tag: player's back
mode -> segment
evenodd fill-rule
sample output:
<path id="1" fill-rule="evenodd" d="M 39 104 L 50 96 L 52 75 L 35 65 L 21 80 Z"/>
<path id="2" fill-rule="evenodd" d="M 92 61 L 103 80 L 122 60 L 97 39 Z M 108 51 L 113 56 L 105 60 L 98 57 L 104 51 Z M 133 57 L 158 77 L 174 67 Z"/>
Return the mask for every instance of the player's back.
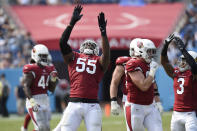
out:
<path id="1" fill-rule="evenodd" d="M 75 52 L 74 55 L 75 55 L 74 59 L 68 66 L 69 75 L 70 79 L 70 97 L 84 98 L 91 99 L 97 99 L 98 90 L 99 86 L 99 83 L 103 75 L 103 73 L 101 65 L 99 62 L 99 56 L 91 55 L 87 55 L 80 53 Z"/>

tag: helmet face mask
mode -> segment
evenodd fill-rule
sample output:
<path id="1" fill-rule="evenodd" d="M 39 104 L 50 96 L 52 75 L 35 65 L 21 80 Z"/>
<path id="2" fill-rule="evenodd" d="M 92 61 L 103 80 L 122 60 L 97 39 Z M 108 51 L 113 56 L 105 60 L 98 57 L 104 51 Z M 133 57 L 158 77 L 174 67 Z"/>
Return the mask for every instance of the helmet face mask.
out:
<path id="1" fill-rule="evenodd" d="M 85 42 L 81 44 L 80 49 L 80 53 L 83 53 L 89 55 L 97 55 L 98 57 L 99 53 L 99 48 L 97 44 L 97 43 L 92 40 L 86 40 Z"/>
<path id="2" fill-rule="evenodd" d="M 190 67 L 187 63 L 185 58 L 182 56 L 184 55 L 180 56 L 177 63 L 178 63 L 178 67 L 181 73 L 182 72 L 183 72 L 190 69 Z"/>
<path id="3" fill-rule="evenodd" d="M 178 60 L 177 64 L 180 71 L 181 72 L 185 72 L 183 71 L 190 70 L 191 69 L 189 65 L 186 61 L 185 57 L 182 55 L 181 55 Z M 188 51 L 188 52 L 194 59 L 196 63 L 197 61 L 197 53 L 193 51 Z"/>
<path id="4" fill-rule="evenodd" d="M 39 44 L 37 45 L 35 45 L 32 50 L 31 54 L 31 58 L 38 64 L 42 65 L 43 66 L 47 66 L 48 64 L 48 57 L 49 53 L 48 49 L 45 45 Z"/>

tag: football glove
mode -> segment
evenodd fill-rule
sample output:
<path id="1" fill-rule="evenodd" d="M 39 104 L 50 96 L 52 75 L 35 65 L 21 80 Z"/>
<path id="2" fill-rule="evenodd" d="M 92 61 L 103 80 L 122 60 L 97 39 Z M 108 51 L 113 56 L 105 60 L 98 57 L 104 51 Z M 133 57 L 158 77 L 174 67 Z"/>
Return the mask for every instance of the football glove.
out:
<path id="1" fill-rule="evenodd" d="M 177 36 L 175 37 L 176 43 L 176 44 L 178 48 L 181 52 L 185 49 L 185 45 L 181 39 L 181 38 Z"/>
<path id="2" fill-rule="evenodd" d="M 159 66 L 157 62 L 153 61 L 150 63 L 150 70 L 149 75 L 153 77 L 154 78 L 155 73 L 158 67 Z"/>
<path id="3" fill-rule="evenodd" d="M 163 107 L 161 103 L 162 102 L 156 102 L 155 104 L 161 114 L 163 113 Z"/>
<path id="4" fill-rule="evenodd" d="M 165 39 L 165 44 L 169 45 L 174 38 L 175 38 L 175 34 L 171 34 L 168 36 L 169 37 Z"/>
<path id="5" fill-rule="evenodd" d="M 52 71 L 50 74 L 50 79 L 52 82 L 56 82 L 56 81 L 58 77 L 57 78 L 57 74 L 58 76 L 57 71 Z"/>
<path id="6" fill-rule="evenodd" d="M 73 26 L 77 23 L 76 22 L 80 20 L 83 15 L 80 15 L 81 12 L 83 8 L 81 5 L 76 5 L 78 6 L 75 6 L 72 16 L 70 23 L 71 26 Z"/>
<path id="7" fill-rule="evenodd" d="M 34 112 L 37 112 L 40 106 L 35 102 L 34 98 L 30 98 L 32 99 L 29 99 L 30 104 Z"/>
<path id="8" fill-rule="evenodd" d="M 101 35 L 104 36 L 106 35 L 106 30 L 107 20 L 105 20 L 105 16 L 103 12 L 101 12 L 100 14 L 99 12 L 98 21 L 99 26 L 101 33 Z"/>
<path id="9" fill-rule="evenodd" d="M 118 101 L 111 101 L 111 113 L 114 115 L 119 115 L 120 111 L 120 105 L 116 102 Z"/>

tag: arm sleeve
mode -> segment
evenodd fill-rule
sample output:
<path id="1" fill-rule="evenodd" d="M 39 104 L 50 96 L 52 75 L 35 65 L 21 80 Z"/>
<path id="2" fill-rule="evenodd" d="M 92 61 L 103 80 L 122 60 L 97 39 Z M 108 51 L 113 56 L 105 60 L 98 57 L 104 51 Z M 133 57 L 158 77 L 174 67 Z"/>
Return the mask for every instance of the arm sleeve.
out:
<path id="1" fill-rule="evenodd" d="M 187 62 L 191 68 L 192 73 L 196 75 L 197 73 L 197 65 L 193 57 L 188 53 L 186 49 L 185 48 L 182 52 L 182 53 L 186 59 Z"/>
<path id="2" fill-rule="evenodd" d="M 70 25 L 68 26 L 67 27 L 64 31 L 60 39 L 59 46 L 60 44 L 60 49 L 62 54 L 65 55 L 70 54 L 68 53 L 72 52 L 72 48 L 71 48 L 69 44 L 68 46 L 68 40 L 70 36 L 71 32 L 73 28 L 74 27 Z"/>
<path id="3" fill-rule="evenodd" d="M 167 56 L 167 52 L 169 44 L 165 43 L 162 49 L 161 54 L 163 56 Z"/>

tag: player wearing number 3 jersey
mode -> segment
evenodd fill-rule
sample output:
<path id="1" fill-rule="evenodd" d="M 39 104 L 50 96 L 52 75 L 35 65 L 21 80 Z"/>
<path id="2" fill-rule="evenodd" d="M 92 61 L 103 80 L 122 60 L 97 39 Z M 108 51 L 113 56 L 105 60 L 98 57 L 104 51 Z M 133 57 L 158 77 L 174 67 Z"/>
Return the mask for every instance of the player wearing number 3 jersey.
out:
<path id="1" fill-rule="evenodd" d="M 163 47 L 161 55 L 161 63 L 163 66 L 166 72 L 174 81 L 174 86 L 173 84 L 175 100 L 174 103 L 173 113 L 171 121 L 171 131 L 197 131 L 197 120 L 195 111 L 197 108 L 197 101 L 196 103 L 197 97 L 197 79 L 196 74 L 197 66 L 196 61 L 197 63 L 197 53 L 193 51 L 185 51 L 187 50 L 181 47 L 184 47 L 185 47 L 181 39 L 173 34 L 172 33 L 165 41 L 164 47 Z M 168 46 L 171 42 L 175 42 L 176 45 L 182 49 L 179 48 L 183 54 L 179 58 L 178 63 L 178 67 L 173 68 L 173 67 L 169 62 L 167 55 L 167 52 Z"/>
<path id="2" fill-rule="evenodd" d="M 101 131 L 102 127 L 102 111 L 98 102 L 97 97 L 99 85 L 100 80 L 101 80 L 104 73 L 107 69 L 110 61 L 110 50 L 108 40 L 106 33 L 106 26 L 107 22 L 105 19 L 105 15 L 101 12 L 98 17 L 98 22 L 101 33 L 102 39 L 102 55 L 98 57 L 99 53 L 99 48 L 96 42 L 91 40 L 87 40 L 81 44 L 80 49 L 79 48 L 80 53 L 74 52 L 68 44 L 68 40 L 71 32 L 76 22 L 80 20 L 83 15 L 80 14 L 82 10 L 82 6 L 77 5 L 74 10 L 70 23 L 64 31 L 60 40 L 60 47 L 62 55 L 63 55 L 64 61 L 68 66 L 68 70 L 70 79 L 70 99 L 67 107 L 60 122 L 54 130 L 55 131 L 76 131 L 80 124 L 83 119 L 86 126 L 87 131 Z"/>

